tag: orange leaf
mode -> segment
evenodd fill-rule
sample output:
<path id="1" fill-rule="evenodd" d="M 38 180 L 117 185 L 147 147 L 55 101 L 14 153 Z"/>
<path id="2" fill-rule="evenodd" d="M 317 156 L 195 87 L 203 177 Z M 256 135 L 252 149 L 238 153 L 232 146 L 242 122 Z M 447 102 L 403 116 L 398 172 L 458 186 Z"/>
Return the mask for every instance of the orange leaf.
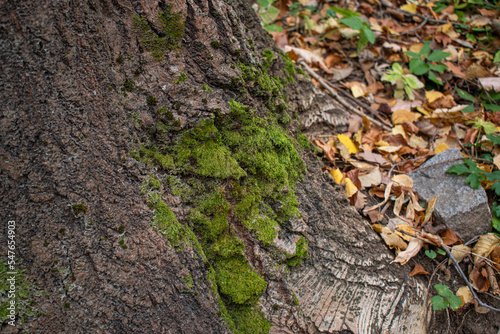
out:
<path id="1" fill-rule="evenodd" d="M 413 270 L 411 271 L 410 276 L 421 275 L 430 275 L 430 273 L 426 271 L 423 267 L 422 265 L 416 264 Z"/>

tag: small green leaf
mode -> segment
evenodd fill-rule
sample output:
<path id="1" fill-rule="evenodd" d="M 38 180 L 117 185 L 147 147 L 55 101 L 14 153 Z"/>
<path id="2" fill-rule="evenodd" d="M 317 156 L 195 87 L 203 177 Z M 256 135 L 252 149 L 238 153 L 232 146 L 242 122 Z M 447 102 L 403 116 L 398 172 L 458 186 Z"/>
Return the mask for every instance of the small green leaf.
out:
<path id="1" fill-rule="evenodd" d="M 500 232 L 500 218 L 494 217 L 493 217 L 492 221 L 492 225 L 493 229 L 494 229 L 499 232 Z"/>
<path id="2" fill-rule="evenodd" d="M 437 253 L 438 253 L 442 255 L 446 255 L 447 254 L 443 249 L 439 248 L 437 249 Z"/>
<path id="3" fill-rule="evenodd" d="M 430 41 L 426 41 L 424 44 L 424 45 L 420 51 L 419 54 L 425 56 L 426 58 L 429 54 L 431 50 L 430 45 Z"/>
<path id="4" fill-rule="evenodd" d="M 352 29 L 359 30 L 362 28 L 362 22 L 359 18 L 355 17 L 348 17 L 350 18 L 345 18 L 341 19 L 341 23 L 342 23 L 352 28 Z"/>
<path id="5" fill-rule="evenodd" d="M 500 181 L 500 171 L 494 171 L 496 172 L 488 173 L 483 173 L 484 176 L 491 182 Z"/>
<path id="6" fill-rule="evenodd" d="M 484 108 L 491 111 L 500 111 L 500 106 L 498 105 L 487 104 L 483 103 Z"/>
<path id="7" fill-rule="evenodd" d="M 485 136 L 494 144 L 492 145 L 500 145 L 500 135 L 496 134 L 490 134 L 488 135 Z"/>
<path id="8" fill-rule="evenodd" d="M 408 86 L 413 89 L 419 89 L 424 87 L 424 85 L 416 76 L 409 74 L 405 75 L 404 74 L 403 80 L 407 86 Z"/>
<path id="9" fill-rule="evenodd" d="M 484 178 L 481 175 L 477 174 L 473 173 L 475 174 L 470 174 L 466 179 L 466 183 L 470 185 L 473 189 L 478 189 L 481 184 L 480 180 Z"/>
<path id="10" fill-rule="evenodd" d="M 444 297 L 449 297 L 453 295 L 453 293 L 449 290 L 448 286 L 441 284 L 438 284 L 434 285 L 434 287 L 439 294 L 440 295 Z"/>
<path id="11" fill-rule="evenodd" d="M 436 84 L 443 85 L 442 81 L 436 77 L 435 73 L 431 71 L 429 71 L 428 78 L 432 81 L 436 83 Z"/>
<path id="12" fill-rule="evenodd" d="M 467 113 L 475 111 L 475 109 L 474 104 L 472 104 L 468 105 L 464 110 L 463 108 L 462 113 Z"/>
<path id="13" fill-rule="evenodd" d="M 493 183 L 492 187 L 491 189 L 496 192 L 494 193 L 498 196 L 500 196 L 500 182 L 496 182 L 494 183 Z"/>
<path id="14" fill-rule="evenodd" d="M 428 61 L 431 61 L 438 62 L 446 58 L 451 54 L 440 50 L 434 50 L 427 58 Z"/>
<path id="15" fill-rule="evenodd" d="M 451 308 L 455 310 L 456 309 L 460 308 L 461 304 L 462 306 L 462 301 L 460 297 L 455 295 L 453 295 L 449 297 L 448 300 Z"/>
<path id="16" fill-rule="evenodd" d="M 439 73 L 443 73 L 448 67 L 449 66 L 438 64 L 440 65 L 436 65 L 430 64 L 430 69 L 435 71 Z"/>
<path id="17" fill-rule="evenodd" d="M 494 58 L 493 62 L 495 63 L 499 63 L 500 61 L 500 50 L 496 52 Z"/>
<path id="18" fill-rule="evenodd" d="M 429 65 L 424 62 L 423 60 L 416 58 L 412 58 L 409 63 L 409 68 L 410 72 L 416 75 L 422 75 L 426 73 L 429 69 Z"/>
<path id="19" fill-rule="evenodd" d="M 426 250 L 425 253 L 425 255 L 432 259 L 436 258 L 437 254 L 432 250 Z"/>
<path id="20" fill-rule="evenodd" d="M 465 166 L 466 165 L 460 164 L 456 164 L 452 166 L 445 172 L 459 175 L 465 174 L 467 174 L 471 173 L 470 169 Z"/>
<path id="21" fill-rule="evenodd" d="M 351 10 L 333 6 L 334 7 L 329 7 L 333 10 L 338 14 L 339 14 L 347 18 L 350 17 L 358 17 L 362 15 L 358 13 Z"/>
<path id="22" fill-rule="evenodd" d="M 403 69 L 399 63 L 393 63 L 392 66 L 393 70 L 397 73 L 399 74 L 403 74 Z"/>
<path id="23" fill-rule="evenodd" d="M 446 301 L 443 297 L 439 296 L 435 296 L 431 298 L 431 301 L 433 305 L 433 310 L 442 310 L 446 309 L 449 305 L 448 301 Z"/>
<path id="24" fill-rule="evenodd" d="M 276 24 L 271 24 L 264 27 L 266 31 L 271 32 L 282 32 L 284 31 L 282 27 Z"/>
<path id="25" fill-rule="evenodd" d="M 456 89 L 458 94 L 461 98 L 471 102 L 475 102 L 476 98 L 470 94 L 458 88 Z"/>
<path id="26" fill-rule="evenodd" d="M 367 40 L 372 44 L 375 43 L 376 39 L 376 35 L 374 33 L 370 28 L 363 26 L 362 29 L 362 33 L 363 31 L 366 36 Z"/>
<path id="27" fill-rule="evenodd" d="M 409 51 L 405 51 L 404 53 L 414 58 L 416 58 L 420 59 L 421 55 L 414 52 Z"/>

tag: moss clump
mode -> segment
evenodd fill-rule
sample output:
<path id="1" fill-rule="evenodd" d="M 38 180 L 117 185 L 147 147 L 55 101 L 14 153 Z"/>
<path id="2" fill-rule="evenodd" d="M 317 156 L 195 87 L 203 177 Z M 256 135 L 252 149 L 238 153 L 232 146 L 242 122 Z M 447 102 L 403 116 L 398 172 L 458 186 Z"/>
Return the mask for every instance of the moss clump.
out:
<path id="1" fill-rule="evenodd" d="M 208 248 L 207 253 L 208 256 L 213 258 L 218 257 L 227 258 L 236 257 L 240 257 L 244 256 L 244 250 L 245 248 L 243 242 L 237 237 L 231 234 L 227 233 L 222 235 Z"/>
<path id="2" fill-rule="evenodd" d="M 88 210 L 87 206 L 86 206 L 82 203 L 78 203 L 80 204 L 74 204 L 72 205 L 72 209 L 74 214 L 77 215 L 81 213 L 86 213 Z"/>
<path id="3" fill-rule="evenodd" d="M 215 41 L 215 40 L 210 43 L 210 44 L 213 48 L 218 49 L 220 48 L 220 43 L 219 41 Z"/>
<path id="4" fill-rule="evenodd" d="M 282 70 L 287 74 L 288 83 L 289 82 L 294 83 L 295 81 L 294 77 L 295 77 L 297 72 L 294 64 L 288 56 L 289 55 L 283 54 L 281 54 L 282 59 L 285 61 L 285 69 Z"/>
<path id="5" fill-rule="evenodd" d="M 127 91 L 128 92 L 132 92 L 134 90 L 135 86 L 135 81 L 131 79 L 126 79 L 123 84 L 123 90 Z"/>
<path id="6" fill-rule="evenodd" d="M 307 242 L 303 236 L 301 236 L 297 242 L 296 247 L 296 252 L 294 256 L 287 261 L 287 265 L 294 267 L 295 266 L 301 265 L 303 260 L 309 256 L 308 250 L 308 246 Z"/>
<path id="7" fill-rule="evenodd" d="M 119 233 L 123 233 L 125 231 L 125 227 L 124 225 L 120 225 L 117 229 L 118 234 Z"/>
<path id="8" fill-rule="evenodd" d="M 257 307 L 245 307 L 237 306 L 230 309 L 234 322 L 240 334 L 265 334 L 269 333 L 271 326 L 270 322 L 266 319 L 262 311 Z"/>
<path id="9" fill-rule="evenodd" d="M 203 92 L 213 93 L 213 91 L 207 84 L 203 84 L 202 87 Z"/>
<path id="10" fill-rule="evenodd" d="M 192 210 L 189 217 L 190 221 L 194 223 L 196 229 L 202 234 L 204 241 L 214 241 L 224 232 L 230 227 L 227 221 L 228 213 L 230 206 L 226 200 L 223 193 L 219 190 L 216 190 L 215 192 L 206 196 L 199 204 L 199 208 Z"/>
<path id="11" fill-rule="evenodd" d="M 185 285 L 190 289 L 192 289 L 194 286 L 194 284 L 192 276 L 189 272 L 188 274 L 184 276 L 182 280 Z"/>
<path id="12" fill-rule="evenodd" d="M 182 83 L 186 81 L 188 78 L 188 77 L 185 73 L 181 71 L 178 77 L 177 76 L 177 80 L 176 78 L 173 83 L 176 84 Z"/>
<path id="13" fill-rule="evenodd" d="M 266 58 L 265 59 L 261 66 L 265 69 L 271 68 L 270 67 L 272 66 L 272 62 L 274 58 L 274 55 L 272 51 L 268 49 L 265 49 L 265 50 L 261 52 L 261 55 Z"/>
<path id="14" fill-rule="evenodd" d="M 177 50 L 181 48 L 180 43 L 184 35 L 184 23 L 180 12 L 172 12 L 173 4 L 169 4 L 164 12 L 159 13 L 158 17 L 159 31 L 152 29 L 150 23 L 145 19 L 137 15 L 134 15 L 134 26 L 139 32 L 141 42 L 147 51 L 149 51 L 156 61 L 161 61 L 167 51 Z"/>
<path id="15" fill-rule="evenodd" d="M 148 96 L 146 99 L 147 104 L 150 106 L 156 106 L 157 104 L 157 99 L 153 96 Z"/>
<path id="16" fill-rule="evenodd" d="M 170 169 L 174 167 L 174 162 L 172 157 L 168 155 L 163 154 L 156 150 L 148 149 L 143 146 L 141 146 L 139 150 L 130 152 L 130 155 L 135 159 L 139 161 L 143 162 L 147 164 L 153 164 L 158 165 L 165 169 Z"/>
<path id="17" fill-rule="evenodd" d="M 261 277 L 244 261 L 236 258 L 230 258 L 217 261 L 216 266 L 215 265 L 217 283 L 221 293 L 229 297 L 231 301 L 237 304 L 243 304 L 260 295 L 264 291 L 267 286 L 267 282 Z"/>
<path id="18" fill-rule="evenodd" d="M 231 155 L 231 151 L 222 143 L 222 136 L 214 124 L 213 120 L 207 119 L 201 122 L 200 125 L 185 132 L 174 149 L 177 157 L 176 166 L 181 167 L 186 171 L 199 175 L 220 178 L 224 179 L 229 178 L 238 179 L 246 175 L 245 171 L 240 167 L 235 159 Z M 192 166 L 190 160 L 196 161 L 196 165 Z"/>
<path id="19" fill-rule="evenodd" d="M 307 150 L 311 149 L 311 145 L 308 138 L 303 134 L 299 132 L 297 132 L 296 138 L 301 147 Z"/>

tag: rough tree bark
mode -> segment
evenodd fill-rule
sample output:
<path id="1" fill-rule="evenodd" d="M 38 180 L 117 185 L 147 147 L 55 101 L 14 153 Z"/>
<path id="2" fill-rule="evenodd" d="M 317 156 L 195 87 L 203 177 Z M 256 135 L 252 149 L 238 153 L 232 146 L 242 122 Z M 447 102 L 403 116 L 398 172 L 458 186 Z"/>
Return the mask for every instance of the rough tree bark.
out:
<path id="1" fill-rule="evenodd" d="M 342 191 L 320 172 L 320 165 L 310 151 L 298 148 L 307 170 L 295 189 L 300 216 L 283 221 L 273 247 L 258 238 L 258 227 L 252 232 L 235 213 L 234 187 L 252 174 L 249 166 L 239 175 L 226 176 L 217 171 L 200 173 L 203 151 L 187 160 L 195 169 L 180 167 L 179 156 L 156 155 L 152 148 L 176 145 L 189 129 L 199 127 L 201 119 L 229 120 L 231 100 L 251 107 L 260 118 L 277 120 L 261 126 L 279 127 L 294 139 L 300 121 L 308 126 L 344 127 L 348 116 L 344 108 L 320 91 L 282 57 L 245 0 L 185 0 L 171 4 L 160 1 L 93 0 L 60 2 L 27 0 L 1 3 L 1 147 L 1 200 L 2 235 L 0 245 L 2 258 L 7 251 L 5 221 L 16 221 L 18 267 L 25 269 L 22 280 L 34 283 L 16 316 L 25 322 L 13 328 L 4 321 L 3 330 L 54 333 L 228 333 L 235 330 L 248 333 L 268 330 L 268 324 L 247 324 L 237 316 L 262 312 L 271 324 L 270 333 L 334 333 L 346 328 L 356 333 L 423 333 L 426 326 L 423 282 L 408 276 L 407 268 L 389 265 L 393 256 L 348 203 Z M 238 296 L 225 291 L 220 261 L 210 255 L 210 244 L 193 222 L 192 211 L 200 203 L 174 191 L 173 179 L 182 183 L 194 175 L 204 188 L 211 181 L 229 204 L 226 232 L 243 241 L 245 258 L 251 269 L 267 282 L 266 288 L 253 290 L 259 297 L 238 304 Z M 158 227 L 161 202 L 170 208 L 163 212 L 189 236 L 177 243 L 168 226 Z M 162 180 L 160 199 L 148 196 L 148 182 Z M 266 194 L 266 211 L 270 215 L 280 211 L 279 203 Z M 307 240 L 309 257 L 297 253 L 302 236 Z M 214 159 L 233 153 L 223 148 Z M 266 72 L 268 83 L 258 80 Z M 185 35 L 177 35 L 180 25 Z"/>

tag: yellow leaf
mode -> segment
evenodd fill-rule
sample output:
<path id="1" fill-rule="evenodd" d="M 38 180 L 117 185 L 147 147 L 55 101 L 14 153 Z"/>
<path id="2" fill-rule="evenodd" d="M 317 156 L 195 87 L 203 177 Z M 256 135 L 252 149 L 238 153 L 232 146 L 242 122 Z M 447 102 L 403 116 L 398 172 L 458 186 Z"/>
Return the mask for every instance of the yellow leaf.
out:
<path id="1" fill-rule="evenodd" d="M 456 39 L 460 37 L 460 34 L 454 31 L 453 27 L 453 23 L 448 23 L 439 27 L 437 31 L 439 32 L 440 31 L 447 35 L 452 39 Z"/>
<path id="2" fill-rule="evenodd" d="M 400 9 L 411 13 L 414 14 L 416 13 L 417 8 L 415 4 L 411 3 L 410 4 L 406 4 L 400 7 Z"/>
<path id="3" fill-rule="evenodd" d="M 493 161 L 496 167 L 500 169 L 500 154 L 496 156 L 495 156 L 493 160 Z"/>
<path id="4" fill-rule="evenodd" d="M 496 235 L 492 233 L 487 233 L 489 234 L 482 235 L 472 250 L 474 262 L 475 265 L 482 257 L 488 257 L 491 252 L 498 246 L 500 245 L 500 239 Z"/>
<path id="5" fill-rule="evenodd" d="M 403 231 L 408 233 L 408 234 L 400 232 L 397 230 L 396 229 L 396 234 L 402 238 L 407 241 L 410 241 L 413 235 L 414 237 L 415 233 L 410 225 L 406 224 L 399 224 L 401 225 L 397 225 L 396 228 Z"/>
<path id="6" fill-rule="evenodd" d="M 345 191 L 344 191 L 346 195 L 348 198 L 354 195 L 358 190 L 357 188 L 352 181 L 348 178 L 344 178 L 342 181 L 346 186 Z"/>
<path id="7" fill-rule="evenodd" d="M 349 151 L 350 154 L 357 153 L 358 151 L 358 150 L 355 145 L 351 140 L 350 138 L 345 135 L 341 134 L 340 134 L 336 136 L 340 142 L 346 146 Z"/>
<path id="8" fill-rule="evenodd" d="M 435 197 L 428 202 L 428 205 L 424 219 L 422 223 L 422 225 L 424 225 L 431 219 L 432 215 L 438 195 L 435 196 Z"/>
<path id="9" fill-rule="evenodd" d="M 385 141 L 379 141 L 374 144 L 377 146 L 389 146 L 391 145 L 387 142 Z"/>
<path id="10" fill-rule="evenodd" d="M 357 98 L 361 97 L 365 95 L 365 93 L 362 87 L 358 85 L 355 85 L 351 87 L 351 91 L 354 97 Z"/>
<path id="11" fill-rule="evenodd" d="M 395 233 L 390 230 L 387 226 L 383 226 L 380 233 L 386 244 L 392 249 L 392 248 L 396 248 L 399 250 L 403 250 L 407 249 L 407 245 L 405 241 Z"/>
<path id="12" fill-rule="evenodd" d="M 405 110 L 397 110 L 391 114 L 391 119 L 393 123 L 393 124 L 397 124 L 402 123 L 406 121 L 413 122 L 419 119 L 421 116 L 420 114 Z"/>
<path id="13" fill-rule="evenodd" d="M 407 188 L 412 188 L 414 184 L 414 181 L 409 176 L 404 174 L 399 174 L 401 175 L 397 175 L 393 176 L 391 180 L 396 183 Z"/>
<path id="14" fill-rule="evenodd" d="M 342 172 L 338 168 L 336 169 L 332 169 L 329 174 L 333 176 L 336 183 L 338 184 L 342 183 L 343 177 L 344 179 Z"/>
<path id="15" fill-rule="evenodd" d="M 427 147 L 428 143 L 422 138 L 414 134 L 412 134 L 409 140 L 409 145 L 413 148 L 415 148 L 420 147 L 425 149 Z"/>
<path id="16" fill-rule="evenodd" d="M 436 154 L 440 153 L 448 149 L 448 146 L 443 142 L 436 146 L 436 147 L 434 151 L 435 155 Z"/>
<path id="17" fill-rule="evenodd" d="M 365 175 L 359 175 L 358 178 L 361 183 L 362 187 L 366 187 L 365 188 L 379 185 L 381 183 L 382 179 L 382 175 L 378 166 L 372 170 L 372 171 Z"/>
<path id="18" fill-rule="evenodd" d="M 444 94 L 438 91 L 433 90 L 431 91 L 426 91 L 426 98 L 429 103 L 433 103 L 436 100 L 444 96 Z"/>

